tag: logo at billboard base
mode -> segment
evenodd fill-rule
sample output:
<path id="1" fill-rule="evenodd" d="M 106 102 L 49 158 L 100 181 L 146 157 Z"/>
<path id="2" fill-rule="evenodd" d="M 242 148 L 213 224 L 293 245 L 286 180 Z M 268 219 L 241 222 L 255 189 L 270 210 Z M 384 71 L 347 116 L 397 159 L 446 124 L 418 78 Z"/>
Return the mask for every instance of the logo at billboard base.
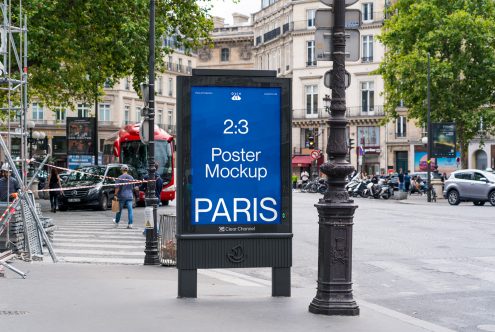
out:
<path id="1" fill-rule="evenodd" d="M 232 92 L 231 95 L 231 97 L 232 95 L 231 100 L 235 101 L 239 101 L 243 98 L 241 98 L 241 93 L 239 92 Z"/>
<path id="2" fill-rule="evenodd" d="M 227 257 L 230 262 L 235 263 L 240 263 L 244 262 L 246 257 L 245 258 L 243 247 L 240 245 L 234 246 L 236 247 L 231 248 L 230 252 L 227 253 Z"/>

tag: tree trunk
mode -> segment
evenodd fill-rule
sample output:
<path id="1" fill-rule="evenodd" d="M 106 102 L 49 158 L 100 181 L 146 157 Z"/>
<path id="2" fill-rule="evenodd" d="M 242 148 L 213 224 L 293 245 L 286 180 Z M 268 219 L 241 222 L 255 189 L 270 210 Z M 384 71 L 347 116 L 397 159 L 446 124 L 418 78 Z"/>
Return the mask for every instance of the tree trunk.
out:
<path id="1" fill-rule="evenodd" d="M 459 144 L 459 148 L 461 156 L 461 168 L 463 169 L 467 169 L 468 167 L 468 143 L 464 134 L 463 133 L 463 127 L 459 125 L 458 127 L 457 125 L 457 135 Z"/>

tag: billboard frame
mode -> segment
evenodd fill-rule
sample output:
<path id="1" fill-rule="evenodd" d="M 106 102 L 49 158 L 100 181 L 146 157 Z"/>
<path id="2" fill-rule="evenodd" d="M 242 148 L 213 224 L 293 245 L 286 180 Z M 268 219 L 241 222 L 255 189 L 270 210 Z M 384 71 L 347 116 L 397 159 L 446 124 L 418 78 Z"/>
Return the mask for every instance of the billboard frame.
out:
<path id="1" fill-rule="evenodd" d="M 272 296 L 290 296 L 290 268 L 292 264 L 292 192 L 290 180 L 291 176 L 291 79 L 277 78 L 275 71 L 245 70 L 200 70 L 194 69 L 191 76 L 177 77 L 177 122 L 178 132 L 177 161 L 177 267 L 179 271 L 178 290 L 178 297 L 197 297 L 197 269 L 222 268 L 272 267 Z M 191 190 L 188 172 L 191 168 L 191 106 L 191 91 L 193 87 L 273 88 L 280 88 L 280 136 L 273 138 L 280 141 L 280 212 L 283 222 L 271 225 L 256 225 L 255 229 L 231 233 L 218 231 L 220 225 L 191 225 Z M 254 104 L 251 110 L 255 112 L 264 112 Z"/>

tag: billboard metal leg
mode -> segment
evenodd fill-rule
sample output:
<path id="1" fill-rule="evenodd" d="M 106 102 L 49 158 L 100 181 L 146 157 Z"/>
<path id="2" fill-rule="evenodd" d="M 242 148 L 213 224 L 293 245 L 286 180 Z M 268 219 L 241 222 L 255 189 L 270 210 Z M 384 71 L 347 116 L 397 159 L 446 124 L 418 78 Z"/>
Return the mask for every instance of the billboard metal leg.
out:
<path id="1" fill-rule="evenodd" d="M 291 295 L 290 267 L 285 267 L 281 268 L 273 267 L 272 270 L 272 297 L 290 297 Z"/>
<path id="2" fill-rule="evenodd" d="M 197 269 L 185 270 L 187 269 L 178 269 L 178 298 L 197 298 Z"/>

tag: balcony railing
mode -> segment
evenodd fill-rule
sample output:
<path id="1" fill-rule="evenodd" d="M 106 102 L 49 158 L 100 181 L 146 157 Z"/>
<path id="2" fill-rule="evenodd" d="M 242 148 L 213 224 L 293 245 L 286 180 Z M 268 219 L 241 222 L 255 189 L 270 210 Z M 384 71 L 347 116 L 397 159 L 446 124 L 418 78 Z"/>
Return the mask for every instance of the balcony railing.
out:
<path id="1" fill-rule="evenodd" d="M 351 118 L 384 117 L 384 110 L 382 105 L 369 108 L 367 112 L 363 112 L 363 107 L 359 106 L 355 107 L 347 107 L 346 113 L 346 117 Z M 305 109 L 293 109 L 293 120 L 307 120 L 316 119 L 314 120 L 329 118 L 329 113 L 323 108 L 318 108 L 316 112 L 309 112 Z"/>
<path id="2" fill-rule="evenodd" d="M 289 23 L 287 23 L 283 25 L 282 29 L 282 33 L 284 34 L 288 32 L 293 30 L 293 23 L 291 22 Z"/>
<path id="3" fill-rule="evenodd" d="M 373 105 L 375 106 L 367 107 L 362 106 L 352 107 L 347 107 L 346 113 L 346 117 L 352 118 L 361 117 L 382 117 L 385 115 L 383 106 L 381 105 Z"/>
<path id="4" fill-rule="evenodd" d="M 372 63 L 373 61 L 373 56 L 369 57 L 362 57 L 361 60 L 362 63 Z"/>
<path id="5" fill-rule="evenodd" d="M 263 37 L 264 42 L 267 42 L 272 40 L 279 36 L 281 34 L 281 30 L 280 27 L 278 27 L 264 34 Z"/>
<path id="6" fill-rule="evenodd" d="M 187 66 L 176 63 L 170 62 L 165 62 L 165 68 L 169 71 L 175 72 L 182 73 L 190 74 L 192 72 L 192 68 L 191 66 Z"/>
<path id="7" fill-rule="evenodd" d="M 120 127 L 119 122 L 113 121 L 100 121 L 99 119 L 98 124 L 98 126 L 101 127 Z"/>

